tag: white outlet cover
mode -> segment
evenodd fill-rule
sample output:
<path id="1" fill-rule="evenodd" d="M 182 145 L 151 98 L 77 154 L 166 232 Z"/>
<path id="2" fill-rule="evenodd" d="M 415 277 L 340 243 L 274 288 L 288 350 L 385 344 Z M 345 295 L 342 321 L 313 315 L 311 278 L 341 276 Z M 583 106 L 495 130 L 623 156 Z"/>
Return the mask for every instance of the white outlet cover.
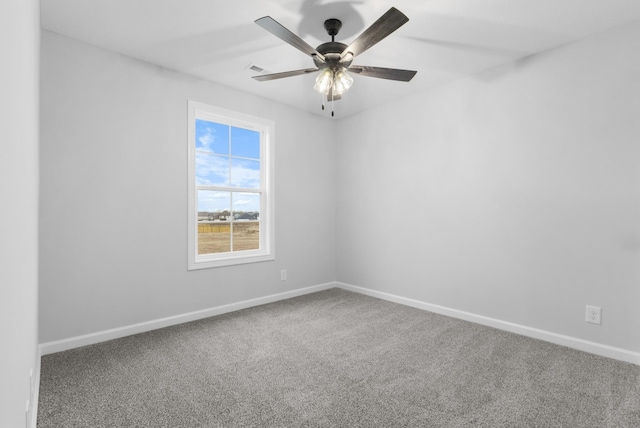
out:
<path id="1" fill-rule="evenodd" d="M 587 305 L 586 308 L 586 322 L 600 325 L 601 323 L 601 308 L 599 307 Z"/>

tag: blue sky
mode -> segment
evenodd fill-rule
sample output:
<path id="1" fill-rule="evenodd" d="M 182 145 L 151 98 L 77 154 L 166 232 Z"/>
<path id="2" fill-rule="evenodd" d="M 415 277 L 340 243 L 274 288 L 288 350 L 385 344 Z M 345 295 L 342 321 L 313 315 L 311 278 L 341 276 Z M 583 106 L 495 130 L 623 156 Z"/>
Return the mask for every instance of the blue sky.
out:
<path id="1" fill-rule="evenodd" d="M 260 133 L 255 131 L 202 120 L 196 118 L 196 185 L 216 185 L 228 187 L 251 188 L 260 188 Z M 259 195 L 245 192 L 229 192 L 205 190 L 199 190 L 198 195 L 198 211 L 218 211 L 234 209 L 240 211 L 259 211 Z"/>

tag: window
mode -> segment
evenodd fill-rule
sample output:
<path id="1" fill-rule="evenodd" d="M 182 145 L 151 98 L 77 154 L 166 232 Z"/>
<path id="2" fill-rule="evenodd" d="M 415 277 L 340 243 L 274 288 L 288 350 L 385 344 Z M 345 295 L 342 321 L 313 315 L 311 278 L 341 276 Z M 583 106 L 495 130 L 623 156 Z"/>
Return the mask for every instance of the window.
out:
<path id="1" fill-rule="evenodd" d="M 273 144 L 274 122 L 222 109 L 189 100 L 189 122 L 188 143 L 189 151 L 188 244 L 189 270 L 271 260 L 275 259 L 274 246 L 273 185 Z"/>

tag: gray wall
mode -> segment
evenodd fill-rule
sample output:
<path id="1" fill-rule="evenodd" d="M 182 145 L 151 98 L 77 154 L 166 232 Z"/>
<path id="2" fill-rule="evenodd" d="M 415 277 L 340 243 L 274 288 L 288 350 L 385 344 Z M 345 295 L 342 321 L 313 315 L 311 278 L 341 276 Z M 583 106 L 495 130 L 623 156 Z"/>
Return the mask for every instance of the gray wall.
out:
<path id="1" fill-rule="evenodd" d="M 0 69 L 0 184 L 0 339 L 2 350 L 0 354 L 0 427 L 21 427 L 25 425 L 25 404 L 30 398 L 30 372 L 37 369 L 37 354 L 38 334 L 37 330 L 38 232 L 38 126 L 39 14 L 39 1 L 9 0 L 0 3 L 0 51 L 2 55 L 2 65 Z"/>
<path id="2" fill-rule="evenodd" d="M 325 134 L 309 130 L 332 129 L 329 120 L 240 92 L 128 58 L 43 30 L 42 47 L 41 195 L 40 338 L 42 343 L 139 323 L 324 283 L 335 280 L 335 146 Z M 190 99 L 275 121 L 276 193 L 276 261 L 187 272 L 187 103 Z M 288 269 L 288 281 L 280 281 L 280 269 Z"/>
<path id="3" fill-rule="evenodd" d="M 517 324 L 640 352 L 640 206 L 640 23 L 635 23 L 499 68 L 340 121 L 338 128 L 338 230 L 337 279 L 342 282 Z M 603 307 L 601 327 L 585 323 L 585 304 Z"/>
<path id="4" fill-rule="evenodd" d="M 331 122 L 269 101 L 140 62 L 47 32 L 43 36 L 42 76 L 41 237 L 41 342 L 62 339 L 337 280 L 350 284 L 525 326 L 638 352 L 640 316 L 634 305 L 640 300 L 640 170 L 639 73 L 640 23 L 614 29 L 566 46 L 353 116 Z M 276 120 L 277 262 L 186 272 L 186 102 L 187 98 Z M 603 326 L 584 323 L 585 304 L 603 307 Z M 281 283 L 278 270 L 288 268 L 289 280 Z M 308 132 L 321 126 L 325 133 Z"/>

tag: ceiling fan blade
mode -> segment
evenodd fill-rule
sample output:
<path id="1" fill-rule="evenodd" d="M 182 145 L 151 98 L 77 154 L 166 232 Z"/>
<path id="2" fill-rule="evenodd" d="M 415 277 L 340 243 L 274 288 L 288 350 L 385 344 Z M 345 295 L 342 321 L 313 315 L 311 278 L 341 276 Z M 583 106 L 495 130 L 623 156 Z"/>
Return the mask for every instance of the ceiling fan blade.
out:
<path id="1" fill-rule="evenodd" d="M 316 55 L 321 61 L 325 62 L 324 56 L 321 54 L 314 48 L 299 37 L 286 28 L 269 16 L 265 16 L 256 20 L 255 23 L 287 43 L 298 49 L 308 55 Z"/>
<path id="2" fill-rule="evenodd" d="M 377 67 L 353 65 L 348 68 L 348 71 L 364 76 L 407 82 L 411 80 L 418 71 Z"/>
<path id="3" fill-rule="evenodd" d="M 319 70 L 316 68 L 309 68 L 307 69 L 303 69 L 284 72 L 269 74 L 252 76 L 252 78 L 258 81 L 266 81 L 295 76 L 304 74 L 313 73 Z"/>
<path id="4" fill-rule="evenodd" d="M 386 37 L 407 22 L 409 18 L 401 12 L 392 6 L 388 11 L 369 27 L 341 53 L 340 60 L 350 53 L 355 57 L 362 53 Z"/>

